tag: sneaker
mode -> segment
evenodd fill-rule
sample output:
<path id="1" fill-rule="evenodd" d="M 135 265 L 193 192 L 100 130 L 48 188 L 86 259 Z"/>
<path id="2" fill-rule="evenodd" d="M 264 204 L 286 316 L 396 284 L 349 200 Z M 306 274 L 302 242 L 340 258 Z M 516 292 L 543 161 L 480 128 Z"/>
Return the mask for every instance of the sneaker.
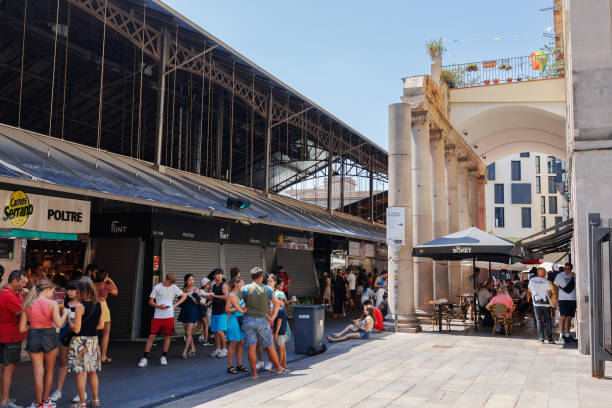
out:
<path id="1" fill-rule="evenodd" d="M 201 343 L 207 343 L 207 340 L 204 335 L 200 335 L 198 338 L 198 341 Z"/>
<path id="2" fill-rule="evenodd" d="M 227 355 L 227 349 L 222 349 L 217 356 L 219 358 L 225 358 Z"/>
<path id="3" fill-rule="evenodd" d="M 49 398 L 50 400 L 55 402 L 61 399 L 62 397 L 62 392 L 58 390 L 55 390 L 51 395 Z"/>
<path id="4" fill-rule="evenodd" d="M 210 353 L 210 357 L 218 357 L 220 353 L 220 350 L 219 349 L 215 349 L 214 351 Z"/>
<path id="5" fill-rule="evenodd" d="M 267 362 L 264 367 L 264 369 L 268 371 L 272 371 L 273 370 L 273 366 L 271 362 Z"/>
<path id="6" fill-rule="evenodd" d="M 256 370 L 260 370 L 264 368 L 264 362 L 262 361 L 258 361 L 256 364 Z"/>
<path id="7" fill-rule="evenodd" d="M 168 359 L 164 356 L 161 356 L 160 359 L 160 365 L 165 366 L 167 366 L 168 365 L 167 360 Z"/>
<path id="8" fill-rule="evenodd" d="M 47 402 L 43 402 L 42 407 L 45 408 L 56 408 L 56 403 L 50 400 L 45 401 Z"/>
<path id="9" fill-rule="evenodd" d="M 538 340 L 543 344 L 544 344 L 544 339 L 542 338 Z"/>
<path id="10" fill-rule="evenodd" d="M 78 394 L 72 399 L 73 404 L 74 403 L 78 403 L 80 402 L 80 398 Z M 87 399 L 87 394 L 86 391 L 84 396 L 85 402 Z M 142 367 L 146 366 L 146 362 L 145 365 Z"/>
<path id="11" fill-rule="evenodd" d="M 12 401 L 10 399 L 7 403 L 0 408 L 23 408 L 22 406 L 18 405 L 17 405 Z"/>
<path id="12" fill-rule="evenodd" d="M 139 362 L 138 365 L 138 367 L 142 368 L 147 367 L 148 363 L 148 359 L 144 357 L 142 357 Z M 80 401 L 75 401 L 78 402 Z M 73 401 L 74 403 L 74 400 Z"/>
<path id="13" fill-rule="evenodd" d="M 552 338 L 551 337 L 548 341 L 549 344 L 555 344 L 555 340 Z"/>

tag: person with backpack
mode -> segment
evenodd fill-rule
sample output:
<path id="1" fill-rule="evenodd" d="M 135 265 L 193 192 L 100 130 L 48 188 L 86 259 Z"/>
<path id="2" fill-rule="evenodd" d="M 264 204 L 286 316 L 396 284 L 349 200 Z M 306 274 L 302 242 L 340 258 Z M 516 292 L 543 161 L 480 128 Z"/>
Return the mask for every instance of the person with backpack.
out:
<path id="1" fill-rule="evenodd" d="M 560 340 L 567 344 L 568 343 L 577 342 L 570 333 L 572 319 L 575 315 L 576 309 L 576 286 L 575 275 L 573 271 L 573 265 L 570 263 L 566 263 L 563 272 L 558 274 L 555 278 L 554 282 L 554 288 L 556 303 L 560 313 L 559 324 L 560 334 L 561 332 Z"/>

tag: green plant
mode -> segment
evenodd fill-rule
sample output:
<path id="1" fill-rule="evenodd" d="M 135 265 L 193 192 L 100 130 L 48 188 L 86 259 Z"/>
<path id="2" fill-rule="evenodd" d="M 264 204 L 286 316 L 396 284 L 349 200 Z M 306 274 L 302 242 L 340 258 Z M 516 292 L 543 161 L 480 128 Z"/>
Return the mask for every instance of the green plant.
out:
<path id="1" fill-rule="evenodd" d="M 478 71 L 478 65 L 476 64 L 468 64 L 465 69 L 465 70 L 469 72 L 473 72 Z"/>
<path id="2" fill-rule="evenodd" d="M 427 42 L 425 44 L 428 54 L 432 59 L 442 57 L 443 53 L 447 50 L 444 47 L 442 38 L 438 39 L 440 40 L 431 40 Z"/>
<path id="3" fill-rule="evenodd" d="M 463 84 L 464 80 L 463 75 L 463 71 L 458 69 L 456 70 L 447 70 L 445 69 L 441 71 L 440 78 L 443 81 L 447 84 L 449 88 L 454 88 Z"/>
<path id="4" fill-rule="evenodd" d="M 541 75 L 544 77 L 555 77 L 560 75 L 564 73 L 564 61 L 563 50 L 560 48 L 556 48 L 548 45 L 544 45 L 540 50 L 542 52 L 548 55 L 548 60 L 545 68 Z"/>
<path id="5" fill-rule="evenodd" d="M 512 68 L 512 66 L 508 64 L 501 64 L 499 67 L 499 69 L 504 70 L 511 70 Z"/>

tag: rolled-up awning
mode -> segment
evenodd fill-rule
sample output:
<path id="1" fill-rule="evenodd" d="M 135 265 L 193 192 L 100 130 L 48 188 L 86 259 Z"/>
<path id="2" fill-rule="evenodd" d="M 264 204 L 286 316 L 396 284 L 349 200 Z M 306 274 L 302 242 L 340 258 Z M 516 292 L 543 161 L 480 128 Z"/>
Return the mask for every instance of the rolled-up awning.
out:
<path id="1" fill-rule="evenodd" d="M 224 218 L 235 219 L 254 224 L 265 224 L 283 227 L 381 242 L 385 240 L 385 228 L 348 215 L 328 212 L 323 208 L 278 195 L 266 194 L 254 189 L 170 168 L 157 168 L 151 163 L 73 143 L 5 125 L 0 125 L 0 182 L 4 183 L 38 188 L 86 196 L 110 199 Z M 243 209 L 229 208 L 226 203 L 229 197 L 250 201 L 250 207 Z"/>

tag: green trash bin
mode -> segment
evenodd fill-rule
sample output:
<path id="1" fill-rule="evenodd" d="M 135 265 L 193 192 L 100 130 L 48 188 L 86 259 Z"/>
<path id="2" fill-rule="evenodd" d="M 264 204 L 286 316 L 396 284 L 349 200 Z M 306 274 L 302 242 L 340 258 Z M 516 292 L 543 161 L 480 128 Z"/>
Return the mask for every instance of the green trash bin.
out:
<path id="1" fill-rule="evenodd" d="M 324 330 L 325 305 L 293 305 L 293 319 L 294 327 L 292 335 L 294 339 L 295 353 L 302 354 L 315 355 L 326 351 L 326 346 L 323 340 Z"/>

